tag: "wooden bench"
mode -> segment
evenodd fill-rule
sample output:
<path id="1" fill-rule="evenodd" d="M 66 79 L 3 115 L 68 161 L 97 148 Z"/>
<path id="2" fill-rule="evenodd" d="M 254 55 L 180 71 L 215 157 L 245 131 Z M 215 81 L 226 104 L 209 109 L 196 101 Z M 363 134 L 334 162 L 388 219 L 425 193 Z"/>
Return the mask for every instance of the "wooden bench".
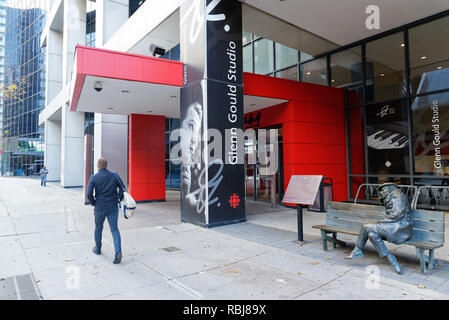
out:
<path id="1" fill-rule="evenodd" d="M 372 205 L 358 204 L 338 202 L 328 202 L 328 209 L 326 215 L 326 225 L 314 225 L 313 228 L 321 229 L 321 239 L 324 250 L 327 250 L 327 241 L 332 242 L 334 249 L 337 244 L 345 246 L 345 242 L 337 239 L 337 233 L 341 233 L 354 235 L 358 235 L 361 228 L 364 224 L 371 223 L 376 223 L 385 216 L 385 211 L 384 207 Z M 428 265 L 428 270 L 433 269 L 434 265 L 434 250 L 443 246 L 444 242 L 444 231 L 445 227 L 444 218 L 444 212 L 439 211 L 413 210 L 412 213 L 414 227 L 412 238 L 404 244 L 415 246 L 417 256 L 420 260 L 420 268 L 422 273 L 426 273 L 426 262 Z M 428 256 L 424 253 L 428 249 Z"/>

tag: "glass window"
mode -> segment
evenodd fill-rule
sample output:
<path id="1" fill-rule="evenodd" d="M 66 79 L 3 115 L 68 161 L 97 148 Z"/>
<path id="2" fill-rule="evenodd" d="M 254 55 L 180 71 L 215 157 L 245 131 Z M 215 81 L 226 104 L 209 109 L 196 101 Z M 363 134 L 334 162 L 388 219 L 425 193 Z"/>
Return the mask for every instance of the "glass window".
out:
<path id="1" fill-rule="evenodd" d="M 368 102 L 373 101 L 379 101 L 397 98 L 406 94 L 405 69 L 404 36 L 402 32 L 373 41 L 366 43 L 366 56 L 367 60 L 366 71 L 366 97 Z"/>
<path id="2" fill-rule="evenodd" d="M 300 60 L 300 62 L 303 62 L 313 59 L 313 55 L 312 57 L 311 55 L 304 52 L 300 52 L 299 54 Z"/>
<path id="3" fill-rule="evenodd" d="M 331 73 L 332 77 L 331 81 L 331 85 L 335 87 L 345 87 L 350 85 L 361 84 L 363 80 L 362 67 L 361 51 L 361 47 L 359 46 L 357 47 L 340 52 L 331 56 Z"/>
<path id="4" fill-rule="evenodd" d="M 368 173 L 378 175 L 405 174 L 410 172 L 409 142 L 408 125 L 408 115 L 407 105 L 405 100 L 400 100 L 372 105 L 366 107 L 366 132 L 368 152 Z"/>
<path id="5" fill-rule="evenodd" d="M 243 30 L 242 33 L 242 39 L 243 45 L 247 44 L 248 43 L 252 40 L 252 34 L 249 32 Z"/>
<path id="6" fill-rule="evenodd" d="M 428 95 L 414 98 L 411 102 L 412 115 L 413 119 L 413 143 L 414 165 L 416 174 L 436 175 L 440 176 L 449 174 L 449 92 Z"/>
<path id="7" fill-rule="evenodd" d="M 273 43 L 271 40 L 263 39 L 264 38 L 254 41 L 254 51 L 255 73 L 260 74 L 266 75 L 273 72 L 274 63 L 273 50 Z"/>
<path id="8" fill-rule="evenodd" d="M 295 65 L 295 66 L 276 72 L 276 77 L 281 78 L 298 81 L 298 66 Z"/>
<path id="9" fill-rule="evenodd" d="M 253 73 L 253 65 L 252 46 L 253 45 L 249 44 L 243 47 L 243 71 Z"/>
<path id="10" fill-rule="evenodd" d="M 309 62 L 304 63 L 300 65 L 300 81 L 311 83 L 318 84 L 326 86 L 328 85 L 327 69 L 327 62 L 325 57 L 320 59 L 316 59 Z"/>
<path id="11" fill-rule="evenodd" d="M 411 84 L 413 92 L 417 94 L 449 88 L 449 48 L 447 39 L 449 39 L 449 17 L 447 17 L 413 28 L 409 29 L 410 63 L 410 70 Z"/>
<path id="12" fill-rule="evenodd" d="M 276 68 L 277 70 L 282 69 L 289 67 L 298 63 L 298 51 L 294 49 L 290 48 L 279 43 L 275 43 L 276 64 Z"/>

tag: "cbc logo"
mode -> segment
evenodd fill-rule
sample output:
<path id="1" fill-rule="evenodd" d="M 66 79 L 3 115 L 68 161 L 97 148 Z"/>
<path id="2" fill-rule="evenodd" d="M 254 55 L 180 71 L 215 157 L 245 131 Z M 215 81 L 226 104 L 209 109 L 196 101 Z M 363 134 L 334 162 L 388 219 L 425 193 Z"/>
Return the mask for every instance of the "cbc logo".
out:
<path id="1" fill-rule="evenodd" d="M 235 209 L 236 208 L 239 206 L 240 202 L 240 197 L 235 193 L 231 195 L 229 201 L 230 206 Z"/>

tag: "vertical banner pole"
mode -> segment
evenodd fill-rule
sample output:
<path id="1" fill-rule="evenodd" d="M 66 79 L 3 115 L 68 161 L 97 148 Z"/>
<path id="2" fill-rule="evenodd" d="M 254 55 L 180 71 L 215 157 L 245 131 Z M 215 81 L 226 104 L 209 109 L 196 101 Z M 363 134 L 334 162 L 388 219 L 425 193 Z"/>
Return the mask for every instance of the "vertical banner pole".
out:
<path id="1" fill-rule="evenodd" d="M 181 166 L 181 221 L 210 227 L 246 221 L 243 130 L 244 126 L 243 84 L 242 3 L 237 0 L 183 0 L 180 9 L 180 18 L 181 60 L 184 64 L 180 114 L 181 142 L 182 161 Z"/>

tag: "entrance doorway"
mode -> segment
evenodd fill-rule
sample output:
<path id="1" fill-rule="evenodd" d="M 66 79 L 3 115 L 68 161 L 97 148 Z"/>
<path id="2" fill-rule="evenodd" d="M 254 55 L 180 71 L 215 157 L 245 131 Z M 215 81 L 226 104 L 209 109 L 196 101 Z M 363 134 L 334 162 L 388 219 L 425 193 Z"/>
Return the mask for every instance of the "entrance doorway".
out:
<path id="1" fill-rule="evenodd" d="M 248 137 L 245 138 L 245 177 L 246 199 L 251 200 L 271 203 L 272 205 L 281 204 L 284 190 L 283 189 L 283 133 L 282 126 L 266 127 L 267 132 L 266 136 L 260 137 L 260 133 L 255 129 L 256 135 L 255 140 Z M 268 174 L 267 165 L 263 159 L 269 159 L 272 153 L 278 151 L 278 162 L 276 174 Z M 266 139 L 266 147 L 263 154 L 259 155 L 259 138 Z M 277 141 L 270 141 L 269 129 L 276 129 L 278 133 Z"/>

